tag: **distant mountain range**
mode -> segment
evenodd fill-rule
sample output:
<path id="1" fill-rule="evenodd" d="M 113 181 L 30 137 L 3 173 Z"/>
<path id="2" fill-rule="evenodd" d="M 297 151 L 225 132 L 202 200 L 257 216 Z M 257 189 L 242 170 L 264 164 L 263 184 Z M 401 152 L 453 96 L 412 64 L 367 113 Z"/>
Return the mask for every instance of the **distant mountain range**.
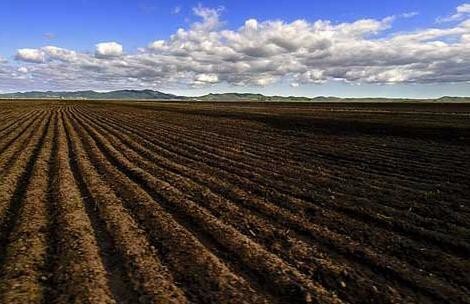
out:
<path id="1" fill-rule="evenodd" d="M 151 90 L 119 90 L 117 91 L 104 92 L 88 91 L 75 91 L 71 92 L 63 91 L 64 92 L 48 91 L 44 92 L 36 91 L 20 93 L 21 92 L 16 93 L 0 94 L 0 98 L 5 98 L 46 99 L 60 98 L 67 99 L 119 99 L 117 100 L 126 99 L 151 99 L 181 99 L 180 96 L 173 95 Z"/>
<path id="2" fill-rule="evenodd" d="M 66 91 L 39 91 L 23 92 L 0 94 L 0 98 L 7 99 L 79 99 L 102 100 L 170 100 L 193 101 L 238 101 L 283 102 L 294 101 L 301 102 L 315 101 L 324 102 L 352 102 L 356 101 L 369 102 L 375 102 L 380 101 L 384 102 L 391 101 L 399 101 L 403 102 L 412 101 L 458 102 L 470 102 L 470 98 L 466 97 L 451 97 L 447 96 L 432 100 L 428 99 L 400 99 L 378 98 L 349 98 L 327 97 L 321 96 L 313 98 L 291 96 L 287 97 L 283 96 L 266 96 L 261 94 L 243 93 L 231 93 L 209 94 L 197 97 L 191 97 L 174 95 L 152 90 L 121 90 L 106 92 L 99 92 L 88 90 L 90 91 L 74 91 L 70 92 Z"/>
<path id="3" fill-rule="evenodd" d="M 261 94 L 241 93 L 234 93 L 212 94 L 196 97 L 179 96 L 151 90 L 118 90 L 107 92 L 85 91 L 62 92 L 52 91 L 41 92 L 39 91 L 32 91 L 32 92 L 0 94 L 0 98 L 36 99 L 87 99 L 94 100 L 98 99 L 123 100 L 183 100 L 206 101 L 281 101 L 285 100 L 298 101 L 307 101 L 311 99 L 306 97 L 293 97 L 271 96 L 265 96 Z"/>

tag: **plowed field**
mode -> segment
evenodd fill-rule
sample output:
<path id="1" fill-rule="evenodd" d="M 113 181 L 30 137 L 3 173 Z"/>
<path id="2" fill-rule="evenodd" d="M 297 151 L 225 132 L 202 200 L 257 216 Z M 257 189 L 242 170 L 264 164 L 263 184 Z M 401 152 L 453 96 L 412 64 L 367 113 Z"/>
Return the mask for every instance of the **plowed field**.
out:
<path id="1" fill-rule="evenodd" d="M 470 303 L 470 105 L 404 104 L 329 104 L 190 103 L 50 101 L 0 101 L 0 303 Z"/>

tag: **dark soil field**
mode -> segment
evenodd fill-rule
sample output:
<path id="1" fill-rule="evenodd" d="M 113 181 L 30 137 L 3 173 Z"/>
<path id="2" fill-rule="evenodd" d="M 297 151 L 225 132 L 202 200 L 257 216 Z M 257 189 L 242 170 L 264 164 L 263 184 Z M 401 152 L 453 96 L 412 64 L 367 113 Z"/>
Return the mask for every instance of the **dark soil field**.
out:
<path id="1" fill-rule="evenodd" d="M 470 303 L 470 104 L 395 104 L 193 103 L 49 101 L 0 101 L 0 303 L 377 303 Z"/>

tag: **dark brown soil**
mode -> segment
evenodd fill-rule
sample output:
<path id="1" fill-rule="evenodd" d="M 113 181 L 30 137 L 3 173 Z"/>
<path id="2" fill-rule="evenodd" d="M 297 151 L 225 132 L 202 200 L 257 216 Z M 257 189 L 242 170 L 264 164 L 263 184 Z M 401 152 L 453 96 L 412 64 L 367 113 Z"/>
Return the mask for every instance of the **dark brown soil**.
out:
<path id="1" fill-rule="evenodd" d="M 404 104 L 192 103 L 57 101 L 2 101 L 0 105 L 0 303 L 470 303 L 470 104 Z"/>

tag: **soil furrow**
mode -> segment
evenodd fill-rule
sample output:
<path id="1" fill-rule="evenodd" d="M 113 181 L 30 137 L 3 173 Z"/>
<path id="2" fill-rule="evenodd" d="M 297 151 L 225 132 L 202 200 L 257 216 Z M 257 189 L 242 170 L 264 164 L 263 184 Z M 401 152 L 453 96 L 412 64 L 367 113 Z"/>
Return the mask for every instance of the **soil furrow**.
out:
<path id="1" fill-rule="evenodd" d="M 365 202 L 365 199 L 359 200 L 357 197 L 349 206 L 345 206 L 344 202 L 350 198 L 336 191 L 323 194 L 314 193 L 314 198 L 311 197 L 312 194 L 305 195 L 304 191 L 294 186 L 294 181 L 290 181 L 290 186 L 286 189 L 286 184 L 278 183 L 275 175 L 268 180 L 262 173 L 254 175 L 253 168 L 238 168 L 238 163 L 232 162 L 226 158 L 219 162 L 215 161 L 211 156 L 204 157 L 198 156 L 205 151 L 200 149 L 196 150 L 192 153 L 187 152 L 192 146 L 186 146 L 181 149 L 176 149 L 164 141 L 157 141 L 155 144 L 171 150 L 180 157 L 204 163 L 209 164 L 215 168 L 215 172 L 220 174 L 226 172 L 234 173 L 236 175 L 228 174 L 223 174 L 223 178 L 230 180 L 235 184 L 242 185 L 249 184 L 245 189 L 249 191 L 255 191 L 259 195 L 264 196 L 268 193 L 263 189 L 259 190 L 257 186 L 263 181 L 262 185 L 268 188 L 272 187 L 274 182 L 277 190 L 281 190 L 281 194 L 289 196 L 295 195 L 295 199 L 306 200 L 314 209 L 319 203 L 322 208 L 330 208 L 347 216 L 352 216 L 357 220 L 367 222 L 373 221 L 375 224 L 388 229 L 392 228 L 397 232 L 403 234 L 408 234 L 410 229 L 415 232 L 415 240 L 420 241 L 425 237 L 435 241 L 438 245 L 446 238 L 442 236 L 437 236 L 435 232 L 429 232 L 420 228 L 415 228 L 397 220 L 391 221 L 386 218 L 392 216 L 396 219 L 404 215 L 408 217 L 412 215 L 408 212 L 397 212 L 393 209 L 377 205 L 380 211 L 374 214 L 361 208 L 356 207 L 355 204 Z M 445 240 L 447 247 L 457 253 L 463 254 L 461 249 L 465 249 L 469 246 L 458 240 L 451 242 Z M 332 196 L 337 196 L 341 198 L 341 205 L 338 204 L 336 199 L 331 199 Z M 419 218 L 412 216 L 413 222 L 416 222 Z M 286 198 L 282 198 L 276 201 L 281 203 Z M 228 165 L 224 165 L 224 161 L 230 162 Z M 430 221 L 426 219 L 421 219 L 421 223 L 422 221 Z M 426 225 L 436 225 L 432 222 Z M 213 170 L 210 174 L 214 174 Z"/>
<path id="2" fill-rule="evenodd" d="M 15 217 L 17 213 L 17 219 L 12 218 L 6 225 L 13 227 L 10 235 L 7 230 L 5 236 L 6 239 L 4 255 L 0 278 L 0 303 L 44 303 L 44 292 L 47 287 L 46 282 L 48 274 L 45 270 L 47 251 L 47 227 L 48 223 L 47 214 L 47 186 L 49 177 L 48 162 L 51 152 L 53 122 L 49 126 L 44 142 L 38 144 L 39 147 L 44 146 L 38 150 L 37 160 L 28 167 L 32 169 L 28 184 L 26 176 L 19 186 L 26 187 L 25 194 L 16 193 L 17 200 L 11 203 L 19 205 L 15 208 L 10 208 L 10 216 Z"/>
<path id="3" fill-rule="evenodd" d="M 87 100 L 0 100 L 0 303 L 15 303 L 312 303 L 470 303 L 470 188 L 466 182 L 470 177 L 470 106 L 464 104 L 372 103 L 324 103 L 178 102 Z"/>
<path id="4" fill-rule="evenodd" d="M 136 223 L 132 220 L 122 207 L 119 200 L 107 186 L 102 182 L 100 177 L 94 173 L 94 170 L 90 163 L 86 162 L 86 158 L 79 158 L 75 157 L 75 161 L 71 163 L 80 174 L 81 178 L 81 189 L 90 195 L 89 201 L 93 203 L 93 208 L 97 209 L 106 225 L 107 230 L 113 240 L 116 249 L 124 262 L 129 277 L 136 291 L 140 293 L 139 299 L 143 301 L 149 301 L 153 303 L 164 302 L 185 302 L 185 298 L 179 288 L 174 285 L 173 280 L 170 275 L 153 254 L 153 250 L 142 231 L 136 227 Z M 82 153 L 76 153 L 82 149 L 77 143 L 77 137 L 67 121 L 66 126 L 70 146 L 72 147 L 74 155 L 85 155 Z"/>
<path id="5" fill-rule="evenodd" d="M 131 161 L 137 164 L 153 175 L 163 177 L 182 191 L 189 194 L 197 200 L 199 196 L 203 196 L 200 200 L 201 203 L 206 203 L 209 195 L 215 195 L 210 191 L 226 196 L 245 207 L 249 216 L 249 212 L 256 212 L 253 208 L 247 207 L 256 205 L 253 195 L 248 199 L 248 193 L 238 195 L 225 188 L 235 188 L 235 185 L 229 185 L 218 182 L 215 185 L 210 183 L 214 181 L 214 176 L 204 175 L 200 172 L 187 167 L 178 166 L 166 159 L 162 158 L 140 146 L 138 142 L 145 142 L 134 140 L 129 140 L 117 133 L 113 132 L 115 136 L 119 137 L 135 150 L 132 151 L 127 148 L 122 150 L 125 156 Z M 413 256 L 423 256 L 418 263 L 415 259 L 408 259 L 408 255 L 403 255 L 402 251 L 396 252 L 397 256 L 411 262 L 416 266 L 440 273 L 445 275 L 450 267 L 453 267 L 456 277 L 459 272 L 461 279 L 457 278 L 457 282 L 463 282 L 468 281 L 468 276 L 464 269 L 461 261 L 455 260 L 449 256 L 441 256 L 438 251 L 430 252 L 422 252 L 420 245 L 415 245 L 410 243 L 406 244 L 403 240 L 397 239 L 396 242 L 404 249 L 405 247 L 408 253 L 413 252 Z M 385 247 L 389 242 L 394 241 L 394 236 L 385 231 L 377 230 L 378 236 L 368 241 L 378 248 Z M 360 223 L 354 222 L 351 225 L 350 221 L 341 222 L 350 233 L 354 230 L 354 225 L 360 227 Z M 444 259 L 449 262 L 441 268 L 433 262 L 437 259 Z M 138 151 L 142 156 L 151 161 L 151 163 L 133 155 L 134 151 Z M 209 189 L 203 187 L 195 194 L 198 185 L 193 182 L 193 179 L 200 184 L 209 187 Z M 114 137 L 106 136 L 115 148 L 119 146 L 113 138 Z M 337 216 L 335 217 L 327 217 L 325 221 L 337 221 L 342 219 Z M 213 207 L 213 202 L 205 204 L 209 208 Z M 429 264 L 423 263 L 423 258 L 429 260 Z M 365 231 L 370 230 L 370 227 L 364 227 Z M 157 168 L 154 164 L 157 164 L 163 168 Z M 217 208 L 221 208 L 226 204 L 222 204 Z M 106 126 L 100 125 L 100 127 L 107 129 Z M 88 122 L 95 124 L 96 120 Z M 231 217 L 225 217 L 228 219 L 234 219 Z M 251 236 L 249 232 L 245 235 Z M 318 220 L 318 216 L 314 217 Z M 186 184 L 191 184 L 183 187 Z"/>

